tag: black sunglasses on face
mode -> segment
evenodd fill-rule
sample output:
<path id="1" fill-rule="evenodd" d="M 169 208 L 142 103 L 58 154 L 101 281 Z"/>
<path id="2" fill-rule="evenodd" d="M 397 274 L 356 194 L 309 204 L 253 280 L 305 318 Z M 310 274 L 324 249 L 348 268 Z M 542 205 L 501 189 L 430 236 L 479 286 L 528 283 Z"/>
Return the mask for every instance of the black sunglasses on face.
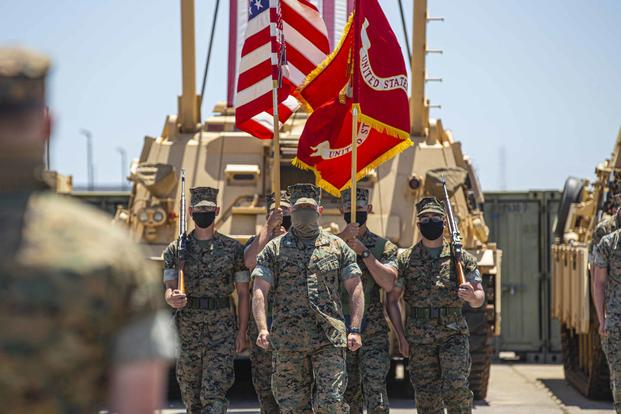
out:
<path id="1" fill-rule="evenodd" d="M 433 216 L 431 217 L 424 217 L 420 218 L 419 222 L 422 224 L 426 224 L 430 222 L 437 223 L 443 222 L 443 217 Z"/>

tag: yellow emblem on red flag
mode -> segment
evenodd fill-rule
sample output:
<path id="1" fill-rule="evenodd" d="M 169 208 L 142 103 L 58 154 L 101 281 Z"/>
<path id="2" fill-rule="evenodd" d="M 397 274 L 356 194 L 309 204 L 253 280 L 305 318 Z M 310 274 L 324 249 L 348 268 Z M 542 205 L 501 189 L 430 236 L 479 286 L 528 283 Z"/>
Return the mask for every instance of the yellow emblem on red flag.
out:
<path id="1" fill-rule="evenodd" d="M 313 113 L 309 117 L 299 141 L 297 155 L 293 162 L 297 167 L 314 170 L 317 184 L 335 196 L 351 185 L 352 109 L 358 106 L 357 151 L 357 179 L 361 179 L 372 170 L 413 144 L 409 136 L 410 128 L 407 73 L 402 53 L 396 37 L 376 0 L 359 0 L 355 11 L 350 18 L 337 48 L 309 75 L 297 94 Z M 358 56 L 352 55 L 358 45 Z"/>

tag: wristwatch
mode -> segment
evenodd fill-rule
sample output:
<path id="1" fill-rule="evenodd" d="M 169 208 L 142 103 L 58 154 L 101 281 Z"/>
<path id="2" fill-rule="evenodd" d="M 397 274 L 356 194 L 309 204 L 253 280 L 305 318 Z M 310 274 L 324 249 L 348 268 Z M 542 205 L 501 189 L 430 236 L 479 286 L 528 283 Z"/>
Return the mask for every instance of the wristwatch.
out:
<path id="1" fill-rule="evenodd" d="M 367 249 L 362 252 L 361 257 L 364 259 L 368 258 L 371 254 L 370 250 L 368 249 Z"/>
<path id="2" fill-rule="evenodd" d="M 350 334 L 356 334 L 360 335 L 361 333 L 361 329 L 359 328 L 354 327 L 350 327 L 348 331 L 349 331 Z"/>

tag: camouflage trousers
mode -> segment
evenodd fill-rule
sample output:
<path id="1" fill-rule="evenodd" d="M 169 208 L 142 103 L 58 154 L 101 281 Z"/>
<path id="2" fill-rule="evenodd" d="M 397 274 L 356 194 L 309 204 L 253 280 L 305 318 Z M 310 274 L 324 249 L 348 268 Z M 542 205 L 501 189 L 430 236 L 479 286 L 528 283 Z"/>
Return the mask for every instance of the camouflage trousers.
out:
<path id="1" fill-rule="evenodd" d="M 251 345 L 250 354 L 252 382 L 260 404 L 261 414 L 278 414 L 280 411 L 272 391 L 271 381 L 272 377 L 272 352 L 270 348 L 266 351 L 256 345 L 256 339 L 258 335 L 258 330 L 252 317 L 249 323 L 249 337 Z"/>
<path id="2" fill-rule="evenodd" d="M 383 304 L 379 304 L 378 320 L 369 321 L 365 330 L 362 335 L 362 347 L 356 352 L 347 351 L 346 355 L 348 382 L 344 400 L 350 405 L 350 414 L 362 414 L 365 405 L 369 414 L 389 413 L 389 405 L 386 386 L 386 378 L 390 369 L 390 360 L 387 327 L 382 308 Z M 372 316 L 371 308 L 366 313 Z"/>
<path id="3" fill-rule="evenodd" d="M 272 379 L 272 388 L 282 414 L 349 414 L 349 408 L 343 399 L 347 383 L 345 356 L 345 349 L 335 347 L 330 344 L 311 351 L 273 351 L 273 358 L 274 373 Z"/>
<path id="4" fill-rule="evenodd" d="M 613 324 L 607 324 L 608 336 L 602 338 L 602 347 L 607 358 L 610 372 L 610 383 L 614 400 L 614 405 L 617 413 L 621 414 L 621 324 L 616 324 L 609 326 Z"/>
<path id="5" fill-rule="evenodd" d="M 187 309 L 178 314 L 177 321 L 180 343 L 180 354 L 177 363 L 177 376 L 183 401 L 189 414 L 226 414 L 228 406 L 228 401 L 225 397 L 226 392 L 231 388 L 234 382 L 234 345 L 236 326 L 235 318 L 230 309 L 212 310 L 191 310 Z"/>
<path id="6" fill-rule="evenodd" d="M 411 343 L 410 348 L 409 370 L 411 382 L 415 391 L 417 409 L 419 414 L 437 414 L 444 413 L 444 406 L 449 414 L 466 413 L 472 413 L 473 395 L 469 388 L 468 378 L 471 366 L 471 358 L 469 350 L 469 341 L 467 336 L 459 334 L 450 336 L 442 341 L 429 344 Z"/>

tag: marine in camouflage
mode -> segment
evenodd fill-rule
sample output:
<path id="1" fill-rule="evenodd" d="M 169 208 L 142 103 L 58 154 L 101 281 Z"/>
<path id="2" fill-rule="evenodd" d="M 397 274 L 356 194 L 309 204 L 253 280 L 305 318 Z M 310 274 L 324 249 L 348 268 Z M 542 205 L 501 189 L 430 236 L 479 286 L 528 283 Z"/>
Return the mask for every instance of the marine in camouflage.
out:
<path id="1" fill-rule="evenodd" d="M 248 335 L 251 340 L 250 351 L 251 370 L 252 382 L 260 404 L 261 414 L 276 414 L 280 412 L 278 405 L 272 391 L 271 381 L 273 372 L 272 367 L 272 349 L 265 350 L 259 347 L 254 339 L 258 337 L 258 329 L 255 320 L 251 317 L 249 321 Z M 267 317 L 268 319 L 268 330 L 271 325 L 272 313 L 271 295 L 268 299 Z M 254 241 L 255 236 L 252 236 L 245 245 L 248 246 Z"/>
<path id="2" fill-rule="evenodd" d="M 95 412 L 107 402 L 111 372 L 118 367 L 142 362 L 174 358 L 175 336 L 169 325 L 167 313 L 163 310 L 156 268 L 144 259 L 144 254 L 127 236 L 123 230 L 110 225 L 110 218 L 69 198 L 52 194 L 41 180 L 44 137 L 36 137 L 36 145 L 14 136 L 7 136 L 0 128 L 0 140 L 3 150 L 0 154 L 0 289 L 0 324 L 0 405 L 5 412 L 34 414 L 77 413 Z M 15 122 L 23 114 L 43 118 L 45 78 L 50 63 L 46 57 L 27 50 L 0 48 L 0 124 Z M 14 125 L 12 129 L 19 133 L 30 125 Z"/>
<path id="3" fill-rule="evenodd" d="M 297 236 L 293 227 L 289 233 L 271 240 L 257 258 L 257 265 L 253 272 L 253 277 L 261 277 L 270 285 L 273 304 L 273 319 L 270 340 L 273 350 L 274 372 L 272 380 L 272 388 L 282 413 L 321 413 L 349 413 L 347 404 L 342 400 L 347 381 L 345 362 L 346 331 L 340 296 L 340 285 L 343 280 L 361 275 L 354 252 L 339 238 L 322 230 L 315 239 L 304 239 Z M 292 202 L 297 199 L 292 192 Z M 311 399 L 313 387 L 315 394 Z"/>
<path id="4" fill-rule="evenodd" d="M 345 400 L 349 405 L 351 414 L 362 414 L 365 405 L 369 414 L 389 413 L 389 405 L 386 386 L 386 378 L 390 369 L 390 360 L 388 334 L 388 328 L 384 312 L 384 306 L 380 301 L 380 288 L 362 259 L 358 255 L 357 262 L 362 272 L 362 279 L 365 296 L 365 312 L 362 327 L 363 346 L 356 352 L 346 351 L 347 373 L 348 379 Z M 358 239 L 381 263 L 397 268 L 397 246 L 367 229 Z M 369 203 L 369 193 L 367 189 L 358 188 L 356 192 L 356 209 L 367 211 Z M 342 203 L 344 211 L 351 211 L 351 191 L 346 191 L 341 194 Z M 341 298 L 343 305 L 346 322 L 350 320 L 349 309 L 349 297 L 343 289 Z"/>
<path id="5" fill-rule="evenodd" d="M 406 304 L 407 321 L 405 332 L 410 348 L 409 368 L 411 381 L 415 390 L 418 413 L 440 413 L 445 406 L 449 413 L 471 413 L 473 396 L 467 385 L 471 364 L 468 337 L 469 333 L 467 323 L 461 312 L 464 301 L 458 297 L 458 281 L 449 243 L 445 241 L 442 247 L 435 250 L 425 248 L 422 241 L 398 255 L 399 276 L 396 283 L 396 287 L 403 290 L 403 297 Z M 481 283 L 481 276 L 477 269 L 476 259 L 467 252 L 463 252 L 462 262 L 467 279 L 472 284 Z M 416 308 L 443 308 L 442 314 L 436 315 L 420 313 Z"/>
<path id="6" fill-rule="evenodd" d="M 613 232 L 620 228 L 621 228 L 621 211 L 605 218 L 599 222 L 593 232 L 591 241 L 589 247 L 589 253 L 590 259 L 592 262 L 593 258 L 594 250 L 604 236 Z"/>
<path id="7" fill-rule="evenodd" d="M 601 338 L 602 346 L 607 358 L 610 371 L 611 386 L 617 413 L 621 413 L 621 230 L 617 230 L 605 236 L 604 236 L 595 249 L 594 256 L 594 264 L 608 270 L 608 282 L 606 286 L 605 297 L 605 325 L 608 335 Z"/>
<path id="8" fill-rule="evenodd" d="M 271 348 L 265 350 L 259 347 L 254 340 L 258 335 L 258 329 L 255 320 L 251 317 L 249 323 L 249 334 L 251 344 L 250 355 L 252 382 L 259 401 L 260 408 L 262 414 L 278 414 L 280 411 L 272 391 L 271 383 L 272 373 L 272 352 Z M 280 208 L 287 209 L 291 208 L 289 194 L 285 191 L 281 191 L 280 196 Z M 275 208 L 275 194 L 271 193 L 266 196 L 266 209 L 269 213 Z M 272 311 L 271 295 L 268 299 L 267 309 L 268 329 L 271 327 Z M 252 244 L 257 236 L 253 236 L 246 242 L 246 248 Z"/>
<path id="9" fill-rule="evenodd" d="M 233 292 L 235 283 L 247 283 L 249 278 L 248 273 L 243 263 L 243 246 L 235 240 L 217 232 L 211 240 L 198 240 L 192 231 L 188 236 L 184 269 L 188 306 L 177 313 L 176 318 L 181 346 L 177 367 L 177 377 L 180 387 L 183 401 L 189 413 L 226 413 L 229 404 L 225 395 L 234 383 L 234 365 L 236 320 L 230 297 Z M 173 241 L 164 251 L 164 281 L 177 279 L 177 242 Z M 211 309 L 195 308 L 190 304 L 201 300 L 210 304 Z"/>

